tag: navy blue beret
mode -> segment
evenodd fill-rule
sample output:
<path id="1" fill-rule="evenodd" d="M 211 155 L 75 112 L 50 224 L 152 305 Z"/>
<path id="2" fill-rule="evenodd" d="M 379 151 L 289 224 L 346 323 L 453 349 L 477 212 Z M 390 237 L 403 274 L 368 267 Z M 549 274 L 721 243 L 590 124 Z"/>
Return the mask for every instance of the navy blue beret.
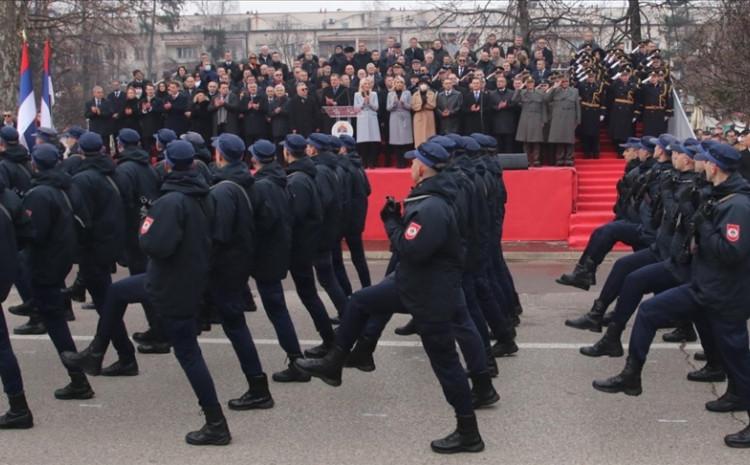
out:
<path id="1" fill-rule="evenodd" d="M 62 135 L 66 137 L 72 137 L 78 139 L 82 134 L 86 132 L 86 130 L 79 126 L 70 126 Z"/>
<path id="2" fill-rule="evenodd" d="M 234 161 L 239 160 L 244 156 L 245 150 L 245 145 L 242 139 L 237 135 L 229 133 L 224 133 L 213 139 L 212 145 L 219 150 L 220 153 L 225 159 Z"/>
<path id="3" fill-rule="evenodd" d="M 426 165 L 440 170 L 448 161 L 450 157 L 449 153 L 440 144 L 431 142 L 425 142 L 416 149 L 408 152 L 404 155 L 406 159 L 411 159 L 416 158 Z"/>
<path id="4" fill-rule="evenodd" d="M 356 141 L 352 136 L 345 134 L 338 137 L 340 138 L 340 139 L 348 150 L 350 150 L 356 147 Z"/>
<path id="5" fill-rule="evenodd" d="M 342 146 L 343 148 L 343 142 L 339 138 L 334 136 L 330 136 L 329 139 L 330 146 L 336 153 Z"/>
<path id="6" fill-rule="evenodd" d="M 171 142 L 177 140 L 177 135 L 173 130 L 166 128 L 162 128 L 154 134 L 154 136 L 158 142 L 165 146 Z"/>
<path id="7" fill-rule="evenodd" d="M 271 142 L 265 139 L 260 139 L 251 146 L 249 150 L 252 155 L 257 159 L 262 162 L 266 162 L 273 161 L 276 156 L 276 146 Z"/>
<path id="8" fill-rule="evenodd" d="M 283 142 L 284 146 L 290 151 L 295 152 L 299 152 L 304 150 L 308 144 L 307 140 L 302 136 L 298 134 L 288 134 Z"/>
<path id="9" fill-rule="evenodd" d="M 167 162 L 176 167 L 183 167 L 190 166 L 194 160 L 195 152 L 193 145 L 186 141 L 176 140 L 168 144 L 165 151 L 165 158 Z"/>
<path id="10" fill-rule="evenodd" d="M 725 171 L 734 169 L 739 165 L 741 157 L 740 153 L 733 147 L 727 144 L 719 143 L 706 148 L 706 150 L 696 155 L 696 160 L 710 161 L 717 165 L 720 168 Z"/>
<path id="11" fill-rule="evenodd" d="M 3 141 L 13 143 L 18 142 L 19 138 L 19 133 L 14 127 L 10 126 L 3 126 L 0 130 L 0 137 Z"/>
<path id="12" fill-rule="evenodd" d="M 97 132 L 87 131 L 79 137 L 78 143 L 81 149 L 85 152 L 97 152 L 101 150 L 103 146 L 102 138 Z"/>
<path id="13" fill-rule="evenodd" d="M 467 152 L 471 154 L 475 154 L 481 150 L 481 146 L 473 137 L 466 136 L 461 137 L 462 148 Z"/>
<path id="14" fill-rule="evenodd" d="M 330 140 L 329 136 L 321 133 L 312 133 L 308 138 L 307 143 L 312 146 L 319 150 L 322 150 L 330 147 Z"/>
<path id="15" fill-rule="evenodd" d="M 32 159 L 38 168 L 44 170 L 53 168 L 59 162 L 59 151 L 53 144 L 43 143 L 35 146 L 32 152 Z"/>
<path id="16" fill-rule="evenodd" d="M 446 136 L 435 136 L 430 138 L 428 142 L 440 145 L 443 148 L 448 151 L 452 151 L 458 149 L 458 144 L 452 139 Z"/>
<path id="17" fill-rule="evenodd" d="M 119 132 L 117 137 L 118 141 L 125 145 L 129 145 L 136 144 L 140 141 L 140 134 L 136 131 L 130 128 L 122 128 Z"/>

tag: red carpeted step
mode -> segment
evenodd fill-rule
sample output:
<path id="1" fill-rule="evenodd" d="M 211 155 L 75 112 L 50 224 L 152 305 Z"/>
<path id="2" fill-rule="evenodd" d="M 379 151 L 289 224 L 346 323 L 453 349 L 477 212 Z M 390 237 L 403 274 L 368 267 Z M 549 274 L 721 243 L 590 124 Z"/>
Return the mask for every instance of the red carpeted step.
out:
<path id="1" fill-rule="evenodd" d="M 616 190 L 611 192 L 601 193 L 579 194 L 577 198 L 577 203 L 580 212 L 580 208 L 581 204 L 586 204 L 592 202 L 604 202 L 611 206 L 613 205 L 616 200 L 617 196 Z"/>

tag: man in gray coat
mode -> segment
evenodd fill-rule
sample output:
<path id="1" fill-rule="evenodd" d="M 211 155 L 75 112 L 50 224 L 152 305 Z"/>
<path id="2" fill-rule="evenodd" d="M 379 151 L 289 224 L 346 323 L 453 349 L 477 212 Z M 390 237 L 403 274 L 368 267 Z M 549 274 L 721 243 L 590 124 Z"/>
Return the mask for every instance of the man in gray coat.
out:
<path id="1" fill-rule="evenodd" d="M 550 125 L 548 143 L 554 144 L 555 166 L 574 166 L 573 152 L 575 141 L 575 131 L 581 120 L 580 101 L 578 90 L 569 86 L 568 76 L 561 76 L 545 94 L 545 99 L 548 104 L 550 117 Z"/>
<path id="2" fill-rule="evenodd" d="M 537 167 L 541 165 L 540 158 L 540 152 L 541 144 L 545 142 L 544 131 L 544 126 L 547 119 L 547 111 L 545 101 L 545 91 L 541 88 L 535 88 L 535 82 L 533 78 L 529 76 L 524 83 L 525 88 L 520 88 L 520 82 L 516 82 L 516 89 L 511 103 L 521 105 L 521 114 L 516 134 L 516 140 L 524 144 L 524 150 L 527 154 L 529 165 Z"/>
<path id="3" fill-rule="evenodd" d="M 439 119 L 439 134 L 458 133 L 460 129 L 460 113 L 463 103 L 463 97 L 460 91 L 454 90 L 455 76 L 451 74 L 444 79 L 443 84 L 443 90 L 438 95 L 436 108 Z"/>

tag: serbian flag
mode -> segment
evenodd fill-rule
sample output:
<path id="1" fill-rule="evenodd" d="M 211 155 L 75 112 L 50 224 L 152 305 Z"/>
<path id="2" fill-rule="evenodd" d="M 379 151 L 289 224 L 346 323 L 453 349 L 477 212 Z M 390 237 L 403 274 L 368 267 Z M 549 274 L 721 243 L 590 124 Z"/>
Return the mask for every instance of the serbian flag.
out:
<path id="1" fill-rule="evenodd" d="M 29 149 L 33 148 L 35 138 L 31 135 L 36 132 L 35 120 L 36 118 L 36 105 L 33 88 L 32 77 L 28 53 L 28 46 L 25 39 L 22 44 L 22 49 L 20 73 L 19 107 L 17 120 L 18 130 L 21 136 L 19 141 Z"/>
<path id="2" fill-rule="evenodd" d="M 46 39 L 44 49 L 43 72 L 43 86 L 41 100 L 41 114 L 40 123 L 42 127 L 54 128 L 52 117 L 52 107 L 54 104 L 54 95 L 52 83 L 50 57 L 51 59 L 51 52 L 50 41 Z"/>

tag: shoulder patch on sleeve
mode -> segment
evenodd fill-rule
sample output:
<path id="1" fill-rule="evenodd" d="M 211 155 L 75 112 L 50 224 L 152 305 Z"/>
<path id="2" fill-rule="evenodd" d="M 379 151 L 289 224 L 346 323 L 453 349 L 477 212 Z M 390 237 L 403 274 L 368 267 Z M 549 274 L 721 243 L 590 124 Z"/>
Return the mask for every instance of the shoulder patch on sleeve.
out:
<path id="1" fill-rule="evenodd" d="M 406 240 L 412 240 L 417 237 L 417 236 L 421 229 L 421 225 L 417 223 L 412 221 L 407 227 L 404 233 L 404 236 Z"/>
<path id="2" fill-rule="evenodd" d="M 140 231 L 140 235 L 143 235 L 147 233 L 154 222 L 153 218 L 149 216 L 147 216 L 144 220 L 141 226 Z"/>
<path id="3" fill-rule="evenodd" d="M 29 209 L 25 209 L 25 212 L 24 212 L 27 217 L 32 217 L 33 211 Z"/>
<path id="4" fill-rule="evenodd" d="M 728 241 L 733 242 L 737 242 L 740 238 L 740 225 L 736 224 L 726 224 L 726 237 Z"/>

